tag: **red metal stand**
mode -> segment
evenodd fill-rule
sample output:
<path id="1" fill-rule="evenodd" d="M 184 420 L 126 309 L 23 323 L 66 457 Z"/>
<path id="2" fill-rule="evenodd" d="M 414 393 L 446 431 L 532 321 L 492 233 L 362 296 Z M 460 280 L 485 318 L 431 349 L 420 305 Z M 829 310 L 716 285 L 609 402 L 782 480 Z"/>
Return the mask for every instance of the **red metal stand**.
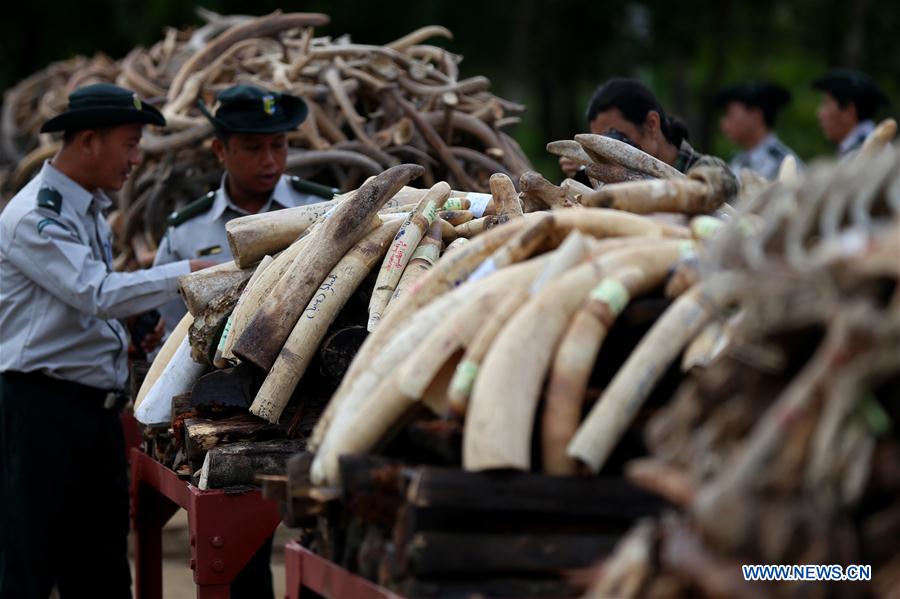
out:
<path id="1" fill-rule="evenodd" d="M 198 599 L 228 599 L 231 582 L 278 525 L 280 517 L 277 503 L 263 499 L 260 490 L 236 493 L 219 490 L 202 491 L 177 477 L 175 473 L 139 450 L 131 449 L 132 525 L 135 537 L 135 599 L 162 599 L 162 527 L 180 507 L 186 509 L 188 516 L 191 554 L 190 567 L 194 572 Z"/>
<path id="2" fill-rule="evenodd" d="M 295 541 L 291 541 L 285 545 L 286 599 L 301 599 L 309 595 L 303 590 L 310 590 L 329 599 L 351 598 L 358 599 L 404 599 L 399 595 L 391 592 L 363 578 L 353 574 L 331 562 L 313 553 Z"/>

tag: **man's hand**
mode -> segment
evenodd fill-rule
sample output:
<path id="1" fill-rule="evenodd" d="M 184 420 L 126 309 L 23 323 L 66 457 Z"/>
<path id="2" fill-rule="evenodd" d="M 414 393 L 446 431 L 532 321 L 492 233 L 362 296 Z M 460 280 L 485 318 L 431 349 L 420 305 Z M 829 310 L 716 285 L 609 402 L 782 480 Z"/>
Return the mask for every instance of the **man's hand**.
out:
<path id="1" fill-rule="evenodd" d="M 566 178 L 573 178 L 580 168 L 579 164 L 566 157 L 559 157 L 559 163 L 560 167 L 564 174 Z"/>
<path id="2" fill-rule="evenodd" d="M 191 272 L 194 272 L 220 264 L 220 262 L 210 260 L 202 259 L 194 259 L 189 261 L 190 265 Z"/>
<path id="3" fill-rule="evenodd" d="M 161 343 L 164 332 L 164 321 L 161 317 L 152 331 L 144 335 L 143 339 L 141 341 L 141 347 L 145 354 L 148 354 L 157 348 Z"/>

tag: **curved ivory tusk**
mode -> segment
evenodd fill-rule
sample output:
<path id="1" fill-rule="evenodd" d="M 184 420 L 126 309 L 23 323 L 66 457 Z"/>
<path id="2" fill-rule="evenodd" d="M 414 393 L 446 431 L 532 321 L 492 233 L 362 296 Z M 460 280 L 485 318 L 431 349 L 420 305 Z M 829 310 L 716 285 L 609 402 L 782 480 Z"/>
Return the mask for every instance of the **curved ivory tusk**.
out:
<path id="1" fill-rule="evenodd" d="M 432 37 L 441 37 L 452 40 L 454 36 L 450 30 L 442 26 L 434 25 L 430 25 L 418 29 L 386 45 L 386 47 L 396 51 L 401 52 L 412 46 L 416 45 Z"/>
<path id="2" fill-rule="evenodd" d="M 615 164 L 656 177 L 667 179 L 682 179 L 686 176 L 676 169 L 641 150 L 621 141 L 603 135 L 587 134 L 577 134 L 575 139 L 585 150 L 589 154 L 596 158 L 595 162 L 606 162 Z"/>
<path id="3" fill-rule="evenodd" d="M 442 243 L 441 222 L 433 222 L 426 235 L 419 243 L 406 267 L 382 316 L 386 316 L 397 304 L 397 300 L 405 294 L 408 289 L 414 284 L 439 260 Z"/>
<path id="4" fill-rule="evenodd" d="M 476 285 L 465 285 L 437 299 L 408 317 L 404 323 L 379 350 L 370 361 L 365 362 L 358 376 L 349 384 L 346 395 L 334 409 L 334 414 L 323 434 L 311 471 L 313 481 L 318 484 L 325 482 L 333 484 L 338 482 L 337 466 L 339 455 L 371 451 L 397 423 L 404 413 L 416 403 L 399 392 L 397 370 L 438 324 L 446 321 L 445 314 L 453 308 L 470 304 L 478 305 L 488 295 L 515 284 L 517 280 L 531 280 L 537 273 L 544 261 L 537 259 L 498 272 L 496 276 Z"/>
<path id="5" fill-rule="evenodd" d="M 404 296 L 398 298 L 397 303 L 383 319 L 376 330 L 369 335 L 352 362 L 316 426 L 309 440 L 310 447 L 314 450 L 321 441 L 334 415 L 357 378 L 379 353 L 384 345 L 394 335 L 394 330 L 408 316 L 464 281 L 481 262 L 513 235 L 524 225 L 524 219 L 518 219 L 488 232 L 462 247 L 444 255 Z"/>
<path id="6" fill-rule="evenodd" d="M 577 473 L 577 462 L 565 454 L 565 450 L 578 428 L 581 418 L 583 402 L 591 372 L 606 335 L 618 316 L 633 298 L 646 293 L 656 287 L 666 278 L 678 256 L 659 259 L 655 256 L 641 256 L 602 280 L 591 292 L 584 304 L 571 321 L 560 343 L 551 368 L 542 418 L 542 462 L 544 472 L 556 475 L 572 475 Z"/>
<path id="7" fill-rule="evenodd" d="M 268 296 L 271 291 L 288 269 L 304 246 L 309 243 L 309 237 L 307 236 L 299 239 L 275 257 L 270 265 L 266 267 L 255 282 L 247 286 L 230 318 L 229 332 L 222 351 L 223 358 L 233 362 L 237 359 L 233 352 L 234 343 L 243 333 L 253 316 Z"/>
<path id="8" fill-rule="evenodd" d="M 898 126 L 896 121 L 892 118 L 887 118 L 879 123 L 871 133 L 867 136 L 859 153 L 860 157 L 868 157 L 880 150 L 892 141 L 896 135 Z"/>
<path id="9" fill-rule="evenodd" d="M 595 161 L 584 149 L 578 142 L 571 140 L 560 140 L 549 142 L 545 149 L 550 153 L 558 156 L 567 158 L 580 165 L 589 165 L 594 163 Z"/>
<path id="10" fill-rule="evenodd" d="M 178 348 L 186 337 L 193 320 L 191 313 L 186 313 L 166 339 L 150 366 L 142 383 L 134 402 L 134 410 L 138 408 L 148 393 L 167 366 Z"/>
<path id="11" fill-rule="evenodd" d="M 318 27 L 326 25 L 331 21 L 327 15 L 315 13 L 294 13 L 282 14 L 278 12 L 246 22 L 237 23 L 221 34 L 199 51 L 183 64 L 173 79 L 167 95 L 169 101 L 178 97 L 188 77 L 194 72 L 203 68 L 232 45 L 246 38 L 271 36 L 281 31 L 294 28 L 311 26 Z"/>
<path id="12" fill-rule="evenodd" d="M 135 410 L 135 418 L 143 424 L 153 425 L 171 422 L 171 402 L 173 397 L 190 391 L 193 385 L 206 368 L 191 359 L 191 348 L 187 334 L 185 334 L 164 369 L 148 391 L 140 404 Z"/>
<path id="13" fill-rule="evenodd" d="M 529 469 L 531 462 L 531 439 L 542 382 L 551 362 L 554 350 L 571 316 L 603 273 L 613 268 L 642 259 L 673 262 L 682 251 L 683 242 L 676 240 L 656 240 L 635 248 L 626 248 L 603 255 L 590 263 L 575 267 L 550 283 L 515 314 L 505 325 L 487 353 L 473 388 L 463 436 L 463 467 L 467 470 L 481 470 L 499 468 Z M 509 372 L 517 372 L 516 376 L 510 377 Z"/>
<path id="14" fill-rule="evenodd" d="M 310 235 L 310 242 L 296 257 L 289 270 L 273 289 L 242 335 L 236 341 L 232 351 L 241 359 L 268 371 L 308 302 L 325 277 L 340 259 L 366 232 L 364 227 L 384 204 L 409 182 L 424 173 L 424 167 L 408 164 L 392 167 L 363 185 L 356 193 L 352 202 L 343 202 L 337 205 L 335 212 L 321 222 Z"/>
<path id="15" fill-rule="evenodd" d="M 179 291 L 190 313 L 196 317 L 204 311 L 211 302 L 235 286 L 242 284 L 251 277 L 255 268 L 238 268 L 233 262 L 229 261 L 221 264 L 179 277 L 178 282 Z"/>
<path id="16" fill-rule="evenodd" d="M 231 313 L 228 317 L 224 328 L 221 334 L 213 360 L 213 365 L 217 368 L 226 368 L 233 363 L 226 358 L 224 354 L 226 347 L 231 348 L 227 340 L 233 326 L 235 313 L 240 309 L 242 302 L 246 301 L 248 295 L 247 290 L 256 284 L 262 274 L 274 260 L 273 256 L 267 255 L 261 259 L 254 272 L 237 301 Z"/>
<path id="17" fill-rule="evenodd" d="M 297 384 L 303 375 L 326 333 L 347 301 L 385 252 L 391 239 L 397 234 L 402 221 L 393 221 L 384 224 L 355 245 L 337 264 L 325 278 L 316 295 L 310 301 L 285 343 L 250 407 L 250 412 L 273 423 L 277 423 Z"/>
<path id="18" fill-rule="evenodd" d="M 468 346 L 448 386 L 447 397 L 449 408 L 458 415 L 465 415 L 469 397 L 483 359 L 498 333 L 505 324 L 527 299 L 539 291 L 548 283 L 587 257 L 588 247 L 585 237 L 577 231 L 572 231 L 563 242 L 548 258 L 547 265 L 527 290 L 509 294 L 491 313 L 489 317 Z"/>
<path id="19" fill-rule="evenodd" d="M 341 201 L 336 199 L 282 210 L 239 217 L 228 222 L 225 226 L 228 241 L 235 263 L 242 268 L 254 263 L 267 254 L 274 254 L 286 248 L 327 212 Z"/>
<path id="20" fill-rule="evenodd" d="M 367 327 L 369 333 L 375 329 L 412 255 L 425 233 L 437 216 L 437 210 L 449 197 L 451 190 L 447 182 L 441 182 L 433 186 L 406 218 L 392 242 L 379 271 L 369 304 L 369 317 Z"/>
<path id="21" fill-rule="evenodd" d="M 713 311 L 731 300 L 736 289 L 727 278 L 719 278 L 699 285 L 677 299 L 647 333 L 615 376 L 578 430 L 566 450 L 568 456 L 579 459 L 594 473 L 600 470 L 640 407 L 668 366 L 688 343 L 699 333 L 709 320 Z"/>

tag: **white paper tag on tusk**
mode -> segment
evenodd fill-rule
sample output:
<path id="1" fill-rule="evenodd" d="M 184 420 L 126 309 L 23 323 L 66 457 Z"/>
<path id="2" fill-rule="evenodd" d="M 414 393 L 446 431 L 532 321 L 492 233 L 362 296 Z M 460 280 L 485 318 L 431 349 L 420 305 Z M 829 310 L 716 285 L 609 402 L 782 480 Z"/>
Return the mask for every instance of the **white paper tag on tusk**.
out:
<path id="1" fill-rule="evenodd" d="M 466 282 L 472 282 L 480 280 L 489 275 L 497 270 L 497 266 L 495 260 L 492 258 L 488 258 L 477 267 L 468 278 Z"/>
<path id="2" fill-rule="evenodd" d="M 491 194 L 473 192 L 466 195 L 470 202 L 470 206 L 469 210 L 474 214 L 476 218 L 481 218 L 484 214 L 484 212 L 492 198 Z"/>

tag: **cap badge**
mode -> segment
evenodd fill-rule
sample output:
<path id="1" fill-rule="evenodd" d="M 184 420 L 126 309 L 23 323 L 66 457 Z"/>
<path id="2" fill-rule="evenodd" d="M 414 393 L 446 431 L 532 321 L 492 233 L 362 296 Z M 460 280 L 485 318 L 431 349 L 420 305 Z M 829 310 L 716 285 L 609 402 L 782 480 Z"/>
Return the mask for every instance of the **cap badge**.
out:
<path id="1" fill-rule="evenodd" d="M 270 95 L 267 95 L 262 97 L 264 112 L 269 115 L 274 115 L 276 109 L 274 96 Z"/>

